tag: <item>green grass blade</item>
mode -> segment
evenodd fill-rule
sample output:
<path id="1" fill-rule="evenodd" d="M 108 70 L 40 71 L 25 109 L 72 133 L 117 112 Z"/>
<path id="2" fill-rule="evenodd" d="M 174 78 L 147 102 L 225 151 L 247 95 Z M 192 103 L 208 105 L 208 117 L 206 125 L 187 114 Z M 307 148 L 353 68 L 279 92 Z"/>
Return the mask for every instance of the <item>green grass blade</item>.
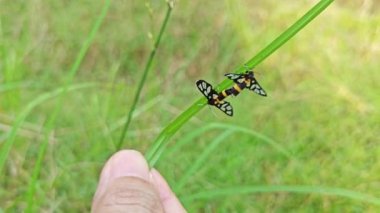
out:
<path id="1" fill-rule="evenodd" d="M 232 130 L 227 130 L 209 143 L 208 145 L 199 156 L 195 162 L 194 162 L 190 168 L 188 168 L 186 172 L 176 184 L 174 190 L 176 192 L 180 192 L 183 186 L 187 183 L 189 179 L 201 166 L 205 164 L 205 162 L 210 154 L 218 147 L 218 145 L 230 136 L 233 132 Z"/>
<path id="2" fill-rule="evenodd" d="M 213 200 L 219 197 L 233 196 L 246 194 L 261 193 L 279 193 L 284 192 L 304 194 L 316 194 L 332 196 L 337 196 L 375 205 L 380 205 L 380 198 L 375 197 L 370 195 L 355 191 L 339 188 L 334 187 L 316 186 L 294 185 L 270 185 L 268 186 L 240 186 L 228 188 L 203 191 L 187 196 L 180 197 L 182 202 L 190 202 L 201 199 L 206 200 Z"/>
<path id="3" fill-rule="evenodd" d="M 195 130 L 187 135 L 177 142 L 175 146 L 168 151 L 170 154 L 170 152 L 174 152 L 187 143 L 192 141 L 192 139 L 205 132 L 212 129 L 225 129 L 237 131 L 250 135 L 259 139 L 268 144 L 288 158 L 292 158 L 292 154 L 288 151 L 279 143 L 275 141 L 269 137 L 253 130 L 243 127 L 233 125 L 229 124 L 219 123 L 211 123 L 199 129 Z M 152 165 L 156 164 L 156 163 L 161 156 L 166 146 L 166 144 L 164 144 L 164 145 L 158 148 L 154 157 L 149 160 L 150 164 Z"/>
<path id="4" fill-rule="evenodd" d="M 277 142 L 265 135 L 247 128 L 239 126 L 235 126 L 230 124 L 216 123 L 214 123 L 215 128 L 222 128 L 238 131 L 255 137 L 270 145 L 271 146 L 285 156 L 290 159 L 292 157 L 291 153 L 284 148 L 281 144 Z"/>
<path id="5" fill-rule="evenodd" d="M 253 130 L 244 127 L 232 125 L 231 124 L 219 123 L 210 123 L 185 135 L 173 145 L 170 149 L 166 150 L 166 154 L 162 155 L 162 154 L 160 156 L 161 158 L 171 154 L 181 149 L 181 147 L 193 141 L 194 139 L 195 138 L 204 133 L 211 130 L 216 129 L 228 130 L 235 131 L 250 135 L 254 137 L 271 146 L 289 159 L 292 158 L 292 153 L 291 153 L 283 147 L 280 143 L 275 141 L 269 137 Z M 159 151 L 157 153 L 163 153 L 163 151 L 164 147 L 161 147 Z M 158 159 L 158 157 L 151 161 L 155 164 Z"/>
<path id="6" fill-rule="evenodd" d="M 26 82 L 11 82 L 3 84 L 0 85 L 0 93 L 9 91 L 10 90 L 22 88 L 28 88 L 26 87 L 30 86 L 30 82 L 24 81 Z"/>
<path id="7" fill-rule="evenodd" d="M 7 136 L 7 141 L 3 144 L 1 149 L 0 152 L 0 176 L 2 176 L 5 163 L 9 155 L 10 150 L 11 150 L 17 135 L 17 133 L 22 124 L 26 118 L 35 107 L 43 103 L 48 100 L 61 95 L 64 93 L 65 89 L 64 88 L 60 88 L 50 92 L 48 92 L 40 95 L 28 104 L 26 106 L 16 118 L 14 123 L 10 132 Z M 96 85 L 94 84 L 86 83 L 88 84 L 84 84 L 72 85 L 71 87 L 67 88 L 67 91 L 72 91 L 76 90 L 90 87 Z"/>
<path id="8" fill-rule="evenodd" d="M 290 39 L 296 35 L 296 34 L 316 17 L 328 6 L 334 1 L 332 0 L 321 0 L 303 16 L 292 25 L 272 42 L 268 45 L 255 56 L 246 63 L 245 63 L 249 68 L 253 68 L 269 56 Z M 206 105 L 206 99 L 202 97 L 194 103 L 186 110 L 164 128 L 156 139 L 154 143 L 151 148 L 147 151 L 146 156 L 150 166 L 154 166 L 157 161 L 158 156 L 162 153 L 161 147 L 165 147 L 169 140 L 183 125 Z M 228 80 L 225 80 L 216 87 L 220 89 L 218 90 L 222 90 L 232 85 L 232 82 Z M 244 72 L 246 68 L 242 64 L 235 72 L 239 73 Z"/>
<path id="9" fill-rule="evenodd" d="M 60 97 L 51 116 L 49 118 L 45 125 L 47 130 L 45 135 L 44 140 L 39 148 L 38 153 L 38 157 L 35 165 L 33 169 L 32 176 L 28 184 L 28 189 L 25 196 L 27 203 L 26 212 L 34 212 L 34 203 L 35 195 L 34 197 L 35 190 L 37 186 L 37 180 L 41 170 L 42 164 L 48 144 L 50 135 L 53 130 L 59 113 L 62 107 L 65 94 L 67 89 L 73 81 L 74 78 L 84 58 L 98 31 L 106 16 L 111 3 L 111 0 L 106 0 L 102 9 L 99 15 L 95 21 L 77 56 L 69 72 L 66 80 L 63 87 L 63 93 Z"/>
<path id="10" fill-rule="evenodd" d="M 275 141 L 269 137 L 258 132 L 244 127 L 232 125 L 231 124 L 219 123 L 210 123 L 201 128 L 194 131 L 190 133 L 185 136 L 180 140 L 169 150 L 167 150 L 168 155 L 169 154 L 178 150 L 184 145 L 190 142 L 196 137 L 199 135 L 212 129 L 220 129 L 231 130 L 247 134 L 252 136 L 258 139 L 262 140 L 262 142 L 266 143 L 271 146 L 278 151 L 288 158 L 291 158 L 292 154 L 288 151 L 279 143 Z"/>
<path id="11" fill-rule="evenodd" d="M 116 147 L 117 150 L 120 150 L 122 146 L 132 118 L 132 116 L 135 110 L 137 103 L 139 100 L 141 92 L 146 80 L 148 74 L 151 69 L 151 66 L 159 45 L 163 34 L 165 30 L 171 14 L 173 7 L 172 3 L 168 1 L 168 5 L 165 17 L 162 23 L 159 33 L 152 50 L 148 59 L 142 76 L 138 85 L 138 87 L 133 100 L 132 105 L 128 113 L 121 135 L 120 139 Z"/>
<path id="12" fill-rule="evenodd" d="M 335 0 L 322 0 L 317 4 L 285 31 L 278 37 L 274 40 L 265 48 L 261 51 L 254 57 L 247 62 L 246 65 L 251 68 L 253 68 L 264 60 L 284 44 L 295 35 L 316 17 L 334 1 Z M 244 72 L 246 68 L 242 67 L 239 71 Z"/>

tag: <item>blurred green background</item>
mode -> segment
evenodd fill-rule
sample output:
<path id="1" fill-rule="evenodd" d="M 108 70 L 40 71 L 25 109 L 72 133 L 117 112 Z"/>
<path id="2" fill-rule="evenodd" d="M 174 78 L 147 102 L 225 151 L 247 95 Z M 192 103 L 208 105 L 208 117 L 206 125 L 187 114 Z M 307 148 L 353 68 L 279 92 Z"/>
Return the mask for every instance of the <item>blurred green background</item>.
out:
<path id="1" fill-rule="evenodd" d="M 256 68 L 256 77 L 269 95 L 266 99 L 245 90 L 239 97 L 229 99 L 234 108 L 235 117 L 229 118 L 214 108 L 206 107 L 183 127 L 172 139 L 167 150 L 156 166 L 180 197 L 190 212 L 378 212 L 380 195 L 380 73 L 380 2 L 375 0 L 337 0 L 297 35 Z M 40 174 L 35 185 L 34 212 L 88 212 L 101 167 L 109 156 L 113 153 L 148 56 L 164 16 L 166 8 L 165 1 L 112 1 L 107 15 L 83 60 L 66 96 L 62 97 L 61 108 L 49 139 Z M 22 1 L 0 0 L 0 150 L 4 146 L 22 113 L 43 98 L 50 95 L 27 113 L 20 127 L 0 177 L 0 212 L 22 212 L 27 204 L 27 190 L 37 158 L 47 132 L 46 121 L 54 114 L 58 98 L 51 93 L 63 86 L 81 47 L 85 41 L 94 22 L 104 5 L 104 1 L 44 1 L 40 0 Z M 204 79 L 215 85 L 224 79 L 223 74 L 232 71 L 252 57 L 314 5 L 317 0 L 281 1 L 228 0 L 222 1 L 182 0 L 177 2 L 137 107 L 124 147 L 146 152 L 162 128 L 201 96 L 195 85 L 195 80 Z M 297 193 L 277 191 L 241 194 L 242 189 L 258 186 L 267 186 L 275 189 L 279 186 L 314 186 L 309 192 Z M 196 193 L 227 188 L 237 189 L 228 196 L 212 196 L 207 199 L 190 199 Z M 361 193 L 354 198 L 317 193 L 325 188 L 333 190 L 339 188 Z M 198 159 L 201 165 L 180 188 L 178 183 Z M 203 161 L 199 158 L 206 149 L 212 151 Z M 229 130 L 230 134 L 215 142 L 216 137 Z M 377 198 L 377 202 L 370 202 L 363 194 Z M 233 127 L 243 128 L 247 131 L 234 131 Z M 211 122 L 219 127 L 210 129 Z"/>

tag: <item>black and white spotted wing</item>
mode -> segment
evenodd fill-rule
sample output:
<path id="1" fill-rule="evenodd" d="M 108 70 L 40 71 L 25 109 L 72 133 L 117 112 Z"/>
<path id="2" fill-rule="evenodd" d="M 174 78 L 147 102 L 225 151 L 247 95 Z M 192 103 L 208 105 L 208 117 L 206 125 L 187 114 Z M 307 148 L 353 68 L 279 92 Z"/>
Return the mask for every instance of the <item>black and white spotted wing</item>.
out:
<path id="1" fill-rule="evenodd" d="M 233 116 L 233 109 L 230 103 L 225 101 L 223 101 L 215 105 L 218 108 L 227 115 L 229 116 Z"/>
<path id="2" fill-rule="evenodd" d="M 225 76 L 236 83 L 241 83 L 245 82 L 246 84 L 246 88 L 247 88 L 262 96 L 267 96 L 266 92 L 262 88 L 257 81 L 253 76 L 246 77 L 244 74 L 240 74 L 228 73 L 229 74 L 225 74 Z"/>
<path id="3" fill-rule="evenodd" d="M 212 87 L 209 83 L 203 80 L 198 80 L 196 83 L 196 84 L 198 88 L 205 97 L 207 98 L 209 106 L 210 105 L 212 105 L 216 107 L 226 114 L 230 116 L 233 116 L 233 111 L 232 107 L 230 103 L 222 100 L 218 100 L 218 94 Z"/>
<path id="4" fill-rule="evenodd" d="M 247 85 L 247 87 L 248 89 L 253 91 L 258 94 L 262 96 L 267 96 L 266 92 L 265 91 L 260 85 L 255 78 L 252 78 L 249 85 Z"/>
<path id="5" fill-rule="evenodd" d="M 198 80 L 196 83 L 197 86 L 200 91 L 208 100 L 212 99 L 216 96 L 217 98 L 217 95 L 216 91 L 213 90 L 212 85 L 207 82 L 203 80 Z"/>
<path id="6" fill-rule="evenodd" d="M 226 73 L 228 74 L 225 74 L 225 75 L 228 79 L 232 80 L 236 83 L 243 83 L 245 81 L 245 77 L 244 74 Z"/>

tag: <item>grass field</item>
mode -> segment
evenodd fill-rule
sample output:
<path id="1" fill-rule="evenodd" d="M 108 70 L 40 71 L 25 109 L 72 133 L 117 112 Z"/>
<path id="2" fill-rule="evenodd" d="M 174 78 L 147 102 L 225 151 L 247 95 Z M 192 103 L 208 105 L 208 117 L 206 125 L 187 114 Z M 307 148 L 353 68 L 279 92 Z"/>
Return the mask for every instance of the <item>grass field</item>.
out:
<path id="1" fill-rule="evenodd" d="M 256 67 L 256 76 L 268 94 L 266 99 L 245 90 L 238 97 L 229 99 L 234 108 L 234 118 L 227 117 L 215 108 L 205 107 L 175 134 L 155 167 L 162 173 L 190 212 L 380 212 L 380 2 L 375 0 L 337 0 L 281 48 Z M 97 184 L 99 172 L 107 158 L 114 153 L 146 62 L 165 15 L 166 7 L 165 1 L 112 1 L 100 28 L 91 34 L 91 30 L 104 9 L 106 1 L 20 1 L 0 0 L 0 212 L 85 212 L 90 210 L 91 200 Z M 221 1 L 181 0 L 175 5 L 134 114 L 122 148 L 135 149 L 145 153 L 163 128 L 201 96 L 194 84 L 200 78 L 217 85 L 224 79 L 224 73 L 231 72 L 251 58 L 319 1 L 314 0 L 284 1 L 225 0 Z M 93 35 L 92 43 L 86 43 Z"/>

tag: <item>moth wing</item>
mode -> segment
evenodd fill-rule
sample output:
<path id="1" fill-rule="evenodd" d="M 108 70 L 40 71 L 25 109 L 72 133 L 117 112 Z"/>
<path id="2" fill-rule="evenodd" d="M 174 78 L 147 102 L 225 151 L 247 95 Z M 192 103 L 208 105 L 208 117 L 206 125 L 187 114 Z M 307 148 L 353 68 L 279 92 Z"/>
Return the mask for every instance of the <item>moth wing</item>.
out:
<path id="1" fill-rule="evenodd" d="M 215 106 L 227 115 L 229 116 L 233 116 L 233 109 L 230 103 L 225 101 L 224 101 L 220 103 L 215 105 Z"/>
<path id="2" fill-rule="evenodd" d="M 241 83 L 245 81 L 244 75 L 242 74 L 228 73 L 224 75 L 229 79 L 232 80 L 236 83 Z"/>
<path id="3" fill-rule="evenodd" d="M 253 78 L 249 87 L 248 88 L 254 92 L 262 96 L 267 96 L 266 92 L 265 91 L 260 85 L 255 78 Z"/>
<path id="4" fill-rule="evenodd" d="M 207 82 L 203 80 L 198 80 L 196 83 L 197 87 L 202 94 L 209 100 L 213 98 L 213 95 L 217 94 L 216 93 L 213 89 L 211 84 L 210 84 Z"/>

